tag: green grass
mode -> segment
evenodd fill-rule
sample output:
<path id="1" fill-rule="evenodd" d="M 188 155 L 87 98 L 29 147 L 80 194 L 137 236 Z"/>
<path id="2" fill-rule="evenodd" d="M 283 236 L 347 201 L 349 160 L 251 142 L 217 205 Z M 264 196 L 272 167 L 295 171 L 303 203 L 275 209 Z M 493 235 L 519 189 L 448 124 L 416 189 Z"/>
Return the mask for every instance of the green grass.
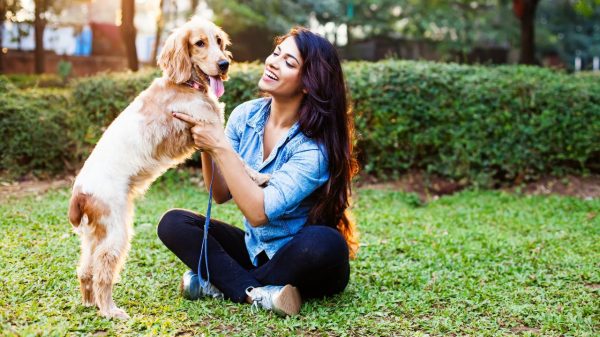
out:
<path id="1" fill-rule="evenodd" d="M 414 196 L 393 191 L 357 190 L 356 213 L 362 234 L 362 246 L 357 260 L 352 261 L 351 283 L 343 294 L 327 299 L 310 301 L 304 305 L 300 316 L 282 319 L 268 312 L 251 313 L 250 306 L 211 299 L 189 302 L 178 297 L 177 286 L 185 267 L 160 243 L 155 231 L 156 223 L 164 211 L 175 206 L 205 211 L 207 194 L 172 174 L 152 187 L 145 199 L 138 201 L 132 249 L 120 283 L 115 286 L 115 301 L 133 317 L 125 322 L 107 320 L 98 316 L 95 309 L 81 306 L 75 273 L 79 241 L 65 218 L 70 191 L 62 189 L 38 196 L 10 200 L 0 205 L 0 335 L 116 335 L 232 335 L 249 336 L 338 335 L 361 336 L 396 335 L 418 336 L 433 335 L 543 335 L 598 336 L 600 332 L 600 214 L 600 200 L 582 200 L 564 197 L 524 196 L 488 191 L 468 191 L 421 205 Z M 214 217 L 240 225 L 240 216 L 233 203 L 214 207 Z"/>

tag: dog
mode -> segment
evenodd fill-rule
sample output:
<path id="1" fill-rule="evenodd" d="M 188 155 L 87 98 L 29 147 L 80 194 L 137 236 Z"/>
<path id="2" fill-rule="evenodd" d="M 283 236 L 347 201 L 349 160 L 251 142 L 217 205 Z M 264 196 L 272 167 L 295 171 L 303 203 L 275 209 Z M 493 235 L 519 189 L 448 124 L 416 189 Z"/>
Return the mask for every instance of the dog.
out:
<path id="1" fill-rule="evenodd" d="M 167 39 L 158 59 L 158 66 L 163 70 L 163 76 L 154 80 L 107 128 L 74 181 L 68 212 L 69 221 L 81 237 L 81 256 L 77 271 L 83 303 L 87 306 L 97 306 L 101 315 L 108 318 L 129 319 L 128 314 L 116 305 L 112 297 L 112 288 L 125 262 L 133 232 L 134 199 L 144 193 L 153 181 L 168 169 L 181 163 L 195 152 L 194 143 L 187 123 L 172 117 L 171 112 L 184 113 L 199 121 L 224 124 L 223 105 L 217 100 L 224 90 L 223 81 L 227 79 L 231 55 L 226 49 L 230 42 L 227 34 L 212 22 L 198 18 L 194 18 L 173 32 Z M 264 185 L 269 177 L 258 173 L 245 166 L 251 177 L 260 185 Z"/>

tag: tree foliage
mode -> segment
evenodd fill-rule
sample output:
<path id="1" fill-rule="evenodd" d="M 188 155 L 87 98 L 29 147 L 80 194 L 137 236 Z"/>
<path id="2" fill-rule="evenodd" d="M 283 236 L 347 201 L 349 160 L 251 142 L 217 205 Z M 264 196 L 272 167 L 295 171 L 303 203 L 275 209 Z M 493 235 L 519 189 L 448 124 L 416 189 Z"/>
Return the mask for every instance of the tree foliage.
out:
<path id="1" fill-rule="evenodd" d="M 239 1 L 231 0 L 208 0 L 207 2 L 216 14 L 215 21 L 220 25 L 226 28 L 230 34 L 235 34 L 251 27 L 256 28 L 261 28 L 279 34 L 286 32 L 291 27 L 295 25 L 307 25 L 309 22 L 309 14 L 313 13 L 316 19 L 321 20 L 335 17 L 340 11 L 340 5 L 338 1 L 332 0 L 325 0 L 321 1 L 317 0 L 284 1 L 274 0 L 243 0 Z"/>
<path id="2" fill-rule="evenodd" d="M 568 68 L 572 68 L 575 57 L 580 57 L 584 63 L 589 65 L 594 56 L 600 57 L 600 6 L 594 6 L 593 2 L 578 1 L 573 7 L 569 0 L 545 0 L 540 6 L 538 17 L 538 21 L 539 33 L 537 39 L 537 43 L 540 47 L 540 53 L 545 54 L 556 54 L 566 63 Z M 579 3 L 587 3 L 582 5 Z"/>

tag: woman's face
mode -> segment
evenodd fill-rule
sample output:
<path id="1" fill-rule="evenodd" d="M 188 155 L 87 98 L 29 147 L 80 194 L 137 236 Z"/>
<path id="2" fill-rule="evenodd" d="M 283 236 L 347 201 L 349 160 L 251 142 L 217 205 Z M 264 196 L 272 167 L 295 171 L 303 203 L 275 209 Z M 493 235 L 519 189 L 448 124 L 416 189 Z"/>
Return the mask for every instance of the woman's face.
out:
<path id="1" fill-rule="evenodd" d="M 291 35 L 274 48 L 273 53 L 268 56 L 265 62 L 265 69 L 263 75 L 258 84 L 261 90 L 273 96 L 288 97 L 302 94 L 301 68 L 303 61 L 294 39 Z"/>

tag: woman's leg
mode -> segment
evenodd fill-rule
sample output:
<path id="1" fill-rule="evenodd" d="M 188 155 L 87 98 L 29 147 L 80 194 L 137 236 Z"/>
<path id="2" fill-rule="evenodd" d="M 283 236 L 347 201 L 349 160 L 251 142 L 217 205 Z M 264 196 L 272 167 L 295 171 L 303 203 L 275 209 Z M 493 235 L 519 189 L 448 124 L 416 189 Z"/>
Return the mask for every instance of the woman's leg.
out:
<path id="1" fill-rule="evenodd" d="M 244 231 L 238 228 L 216 220 L 211 220 L 208 238 L 208 261 L 210 276 L 210 282 L 235 302 L 244 302 L 246 298 L 245 289 L 250 286 L 256 287 L 262 285 L 247 270 L 253 268 L 244 241 Z M 165 213 L 158 224 L 157 233 L 162 242 L 183 262 L 191 269 L 197 272 L 203 236 L 205 217 L 187 210 L 174 209 Z M 204 260 L 201 267 L 202 276 L 206 278 Z"/>
<path id="2" fill-rule="evenodd" d="M 250 271 L 259 282 L 266 285 L 282 285 L 289 284 L 298 287 L 303 298 L 323 297 L 343 291 L 349 280 L 349 253 L 347 245 L 341 234 L 334 228 L 323 226 L 306 226 L 287 244 L 276 253 L 271 260 L 259 267 Z"/>

